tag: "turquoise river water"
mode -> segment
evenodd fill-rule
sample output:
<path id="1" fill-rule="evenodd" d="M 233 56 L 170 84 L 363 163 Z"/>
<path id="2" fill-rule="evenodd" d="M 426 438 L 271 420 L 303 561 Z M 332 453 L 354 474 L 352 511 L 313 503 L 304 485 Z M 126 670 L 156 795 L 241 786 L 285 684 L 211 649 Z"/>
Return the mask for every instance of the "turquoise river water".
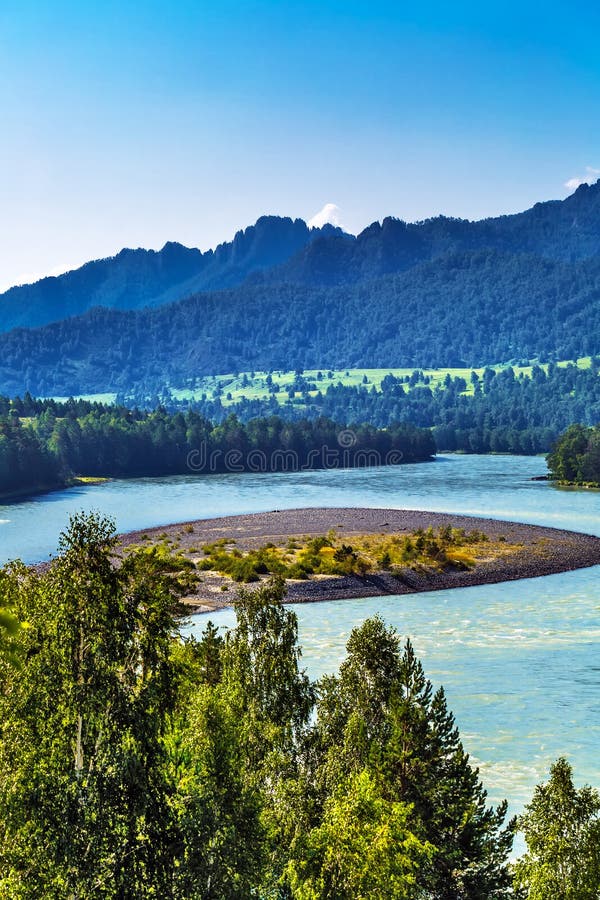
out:
<path id="1" fill-rule="evenodd" d="M 344 656 L 345 643 L 353 627 L 378 612 L 404 636 L 410 636 L 434 685 L 444 685 L 467 749 L 478 765 L 493 802 L 507 796 L 512 811 L 519 811 L 556 757 L 565 754 L 574 766 L 576 781 L 600 785 L 600 566 L 575 572 L 495 585 L 398 597 L 373 598 L 296 606 L 306 668 L 313 678 L 336 669 Z M 600 492 L 562 489 L 530 479 L 546 470 L 541 458 L 448 455 L 428 464 L 355 470 L 336 470 L 270 475 L 235 475 L 116 481 L 97 487 L 82 487 L 0 507 L 0 562 L 19 557 L 30 563 L 46 558 L 55 551 L 57 536 L 71 513 L 81 509 L 94 509 L 113 516 L 120 531 L 204 517 L 298 506 L 382 506 L 457 512 L 573 529 L 600 535 Z M 233 613 L 227 610 L 210 617 L 224 627 L 233 623 Z M 207 619 L 198 615 L 192 622 L 191 629 L 200 632 Z"/>

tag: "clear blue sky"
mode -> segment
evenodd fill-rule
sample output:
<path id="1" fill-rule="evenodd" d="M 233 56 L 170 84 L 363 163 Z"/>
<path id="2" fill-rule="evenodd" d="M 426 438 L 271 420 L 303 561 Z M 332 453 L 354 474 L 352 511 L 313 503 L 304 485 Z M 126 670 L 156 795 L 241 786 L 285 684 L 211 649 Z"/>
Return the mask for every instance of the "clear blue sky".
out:
<path id="1" fill-rule="evenodd" d="M 94 3 L 57 0 L 0 0 L 0 204 L 0 283 L 2 287 L 116 252 L 123 246 L 161 247 L 168 239 L 207 249 L 268 212 L 310 218 L 328 202 L 340 207 L 339 220 L 353 233 L 386 214 L 414 220 L 441 213 L 472 218 L 523 209 L 542 199 L 565 197 L 570 179 L 595 178 L 600 165 L 600 4 L 570 2 L 378 2 L 321 2 L 109 0 Z"/>

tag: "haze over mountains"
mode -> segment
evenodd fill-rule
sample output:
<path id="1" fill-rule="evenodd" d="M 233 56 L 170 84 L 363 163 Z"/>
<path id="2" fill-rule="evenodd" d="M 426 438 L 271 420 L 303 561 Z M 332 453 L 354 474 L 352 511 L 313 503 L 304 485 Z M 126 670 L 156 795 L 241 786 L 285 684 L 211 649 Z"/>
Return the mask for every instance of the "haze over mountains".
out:
<path id="1" fill-rule="evenodd" d="M 112 259 L 96 261 L 66 275 L 13 289 L 0 296 L 0 327 L 7 331 L 16 324 L 43 327 L 0 334 L 0 392 L 9 393 L 63 394 L 129 390 L 133 385 L 182 385 L 197 375 L 260 369 L 359 366 L 477 366 L 519 359 L 562 359 L 600 352 L 600 184 L 582 186 L 566 200 L 541 203 L 523 213 L 475 222 L 440 217 L 411 225 L 389 217 L 366 228 L 356 239 L 331 226 L 310 230 L 303 221 L 265 216 L 229 243 L 207 253 L 168 243 L 161 251 L 125 250 Z"/>
<path id="2" fill-rule="evenodd" d="M 217 290 L 237 286 L 252 272 L 287 260 L 313 240 L 321 236 L 341 234 L 341 230 L 331 225 L 310 229 L 303 220 L 263 215 L 254 225 L 237 233 L 232 241 L 205 252 L 170 241 L 159 251 L 139 249 L 123 249 L 114 257 L 92 261 L 77 269 L 55 277 L 44 278 L 31 285 L 16 286 L 0 295 L 0 332 L 17 327 L 35 327 L 83 313 L 96 306 L 125 310 L 161 305 L 204 290 Z"/>

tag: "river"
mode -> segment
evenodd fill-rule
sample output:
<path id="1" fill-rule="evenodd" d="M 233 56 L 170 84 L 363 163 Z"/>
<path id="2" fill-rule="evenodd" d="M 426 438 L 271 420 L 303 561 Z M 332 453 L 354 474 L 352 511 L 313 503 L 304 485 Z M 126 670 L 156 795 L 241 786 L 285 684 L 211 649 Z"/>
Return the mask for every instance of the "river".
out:
<path id="1" fill-rule="evenodd" d="M 600 567 L 542 578 L 411 596 L 375 598 L 296 606 L 306 668 L 313 677 L 335 670 L 343 658 L 345 644 L 352 627 L 378 612 L 404 636 L 410 636 L 434 685 L 443 684 L 468 751 L 479 766 L 493 802 L 507 796 L 512 812 L 519 811 L 556 757 L 566 755 L 574 767 L 576 781 L 600 785 L 598 750 L 600 743 Z M 138 479 L 76 488 L 0 507 L 0 562 L 17 557 L 32 563 L 54 553 L 58 534 L 74 511 L 91 508 L 113 516 L 120 531 L 204 517 L 304 506 L 387 506 L 481 515 L 589 532 L 600 535 L 600 492 L 562 489 L 530 478 L 545 472 L 543 458 L 447 455 L 427 464 L 356 470 L 335 470 L 269 475 L 235 474 L 220 476 Z M 224 627 L 234 622 L 231 610 L 211 616 Z M 198 632 L 204 627 L 205 619 L 197 616 L 191 627 Z"/>

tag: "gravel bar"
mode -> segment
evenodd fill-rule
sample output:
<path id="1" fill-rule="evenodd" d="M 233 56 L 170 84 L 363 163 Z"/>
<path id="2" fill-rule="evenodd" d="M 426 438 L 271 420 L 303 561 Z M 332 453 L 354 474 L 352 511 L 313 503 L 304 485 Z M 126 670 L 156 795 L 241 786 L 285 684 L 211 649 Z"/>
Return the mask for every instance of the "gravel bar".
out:
<path id="1" fill-rule="evenodd" d="M 507 557 L 478 562 L 473 570 L 418 573 L 408 568 L 398 575 L 383 572 L 357 576 L 316 576 L 304 581 L 288 581 L 287 601 L 291 603 L 335 600 L 385 595 L 395 595 L 487 584 L 543 576 L 600 564 L 600 538 L 591 535 L 552 528 L 447 513 L 394 509 L 362 508 L 302 508 L 197 520 L 128 533 L 119 537 L 122 546 L 166 539 L 177 541 L 177 548 L 186 551 L 225 538 L 234 540 L 240 550 L 256 549 L 268 543 L 281 544 L 291 539 L 322 535 L 333 529 L 341 536 L 414 532 L 418 529 L 439 528 L 448 525 L 470 531 L 484 532 L 491 541 L 504 540 L 508 544 L 521 546 Z M 236 587 L 225 577 L 204 574 L 196 596 L 186 599 L 193 612 L 206 612 L 230 606 Z"/>

